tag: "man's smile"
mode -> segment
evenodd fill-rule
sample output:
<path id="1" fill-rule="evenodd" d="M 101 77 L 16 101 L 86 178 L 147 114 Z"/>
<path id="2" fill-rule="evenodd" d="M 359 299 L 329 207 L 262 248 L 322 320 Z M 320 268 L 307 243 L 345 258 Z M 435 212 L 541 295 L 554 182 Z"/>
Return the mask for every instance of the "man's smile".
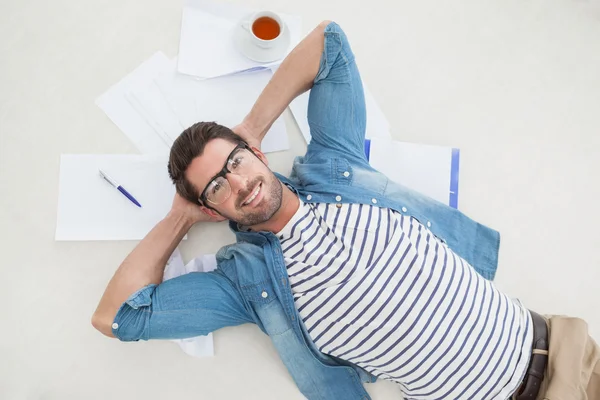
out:
<path id="1" fill-rule="evenodd" d="M 263 196 L 259 196 L 262 192 L 262 183 L 259 183 L 255 188 L 250 195 L 242 204 L 243 208 L 245 206 L 253 206 L 257 204 Z"/>

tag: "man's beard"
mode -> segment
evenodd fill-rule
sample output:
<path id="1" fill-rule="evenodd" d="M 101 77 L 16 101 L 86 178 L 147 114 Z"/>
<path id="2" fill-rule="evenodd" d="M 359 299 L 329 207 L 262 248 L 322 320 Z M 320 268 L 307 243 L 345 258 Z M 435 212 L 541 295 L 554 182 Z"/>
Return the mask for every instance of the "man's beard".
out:
<path id="1" fill-rule="evenodd" d="M 234 218 L 224 215 L 227 218 L 243 226 L 251 226 L 263 223 L 271 219 L 276 212 L 280 209 L 282 201 L 282 184 L 272 172 L 269 177 L 265 177 L 261 176 L 248 183 L 246 190 L 240 192 L 235 203 L 238 213 Z M 252 194 L 252 190 L 260 183 L 262 182 L 261 191 L 269 191 L 261 193 L 262 199 L 258 208 L 249 210 L 242 206 L 242 202 Z"/>

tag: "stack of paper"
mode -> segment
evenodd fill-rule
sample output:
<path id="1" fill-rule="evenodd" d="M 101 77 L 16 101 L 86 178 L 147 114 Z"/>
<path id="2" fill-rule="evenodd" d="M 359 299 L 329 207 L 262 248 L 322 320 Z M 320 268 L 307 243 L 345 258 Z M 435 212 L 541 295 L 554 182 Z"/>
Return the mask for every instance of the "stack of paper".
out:
<path id="1" fill-rule="evenodd" d="M 278 13 L 282 18 L 290 32 L 291 38 L 290 46 L 281 59 L 271 63 L 263 64 L 252 61 L 245 57 L 232 45 L 234 30 L 240 22 L 246 19 L 259 10 L 206 0 L 187 0 L 183 10 L 178 65 L 178 72 L 203 78 L 209 78 L 252 70 L 262 69 L 279 64 L 282 60 L 302 39 L 302 22 L 301 17 Z"/>
<path id="2" fill-rule="evenodd" d="M 370 164 L 393 181 L 401 184 L 437 200 L 454 208 L 458 208 L 458 190 L 460 149 L 447 147 L 417 144 L 397 141 L 381 138 L 374 138 L 365 141 L 365 152 Z"/>
<path id="3" fill-rule="evenodd" d="M 155 54 L 98 98 L 96 103 L 143 154 L 167 155 L 173 142 L 184 129 L 199 121 L 212 121 L 231 127 L 240 123 L 272 76 L 271 67 L 278 65 L 302 38 L 302 22 L 299 16 L 280 14 L 290 33 L 290 46 L 280 60 L 262 64 L 249 60 L 236 49 L 233 38 L 234 30 L 240 23 L 258 10 L 205 0 L 187 0 L 183 10 L 180 43 L 180 55 L 171 61 L 161 51 Z M 267 152 L 289 149 L 285 125 L 280 118 L 274 124 L 263 140 L 262 151 Z"/>
<path id="4" fill-rule="evenodd" d="M 97 99 L 97 104 L 130 139 L 140 151 L 146 154 L 167 155 L 172 143 L 184 129 L 199 121 L 213 121 L 229 127 L 237 125 L 246 115 L 272 76 L 272 71 L 266 70 L 240 75 L 226 76 L 209 80 L 198 80 L 176 72 L 176 60 L 169 60 L 162 52 L 158 52 Z M 289 149 L 286 127 L 281 117 L 273 125 L 263 140 L 262 151 L 269 152 Z"/>
<path id="5" fill-rule="evenodd" d="M 132 103 L 128 100 L 127 95 L 131 89 L 152 82 L 160 71 L 168 67 L 170 61 L 162 52 L 158 52 L 133 71 L 97 99 L 96 103 L 142 153 L 164 155 L 169 153 L 169 142 L 164 138 L 159 136 L 146 118 L 138 112 Z"/>

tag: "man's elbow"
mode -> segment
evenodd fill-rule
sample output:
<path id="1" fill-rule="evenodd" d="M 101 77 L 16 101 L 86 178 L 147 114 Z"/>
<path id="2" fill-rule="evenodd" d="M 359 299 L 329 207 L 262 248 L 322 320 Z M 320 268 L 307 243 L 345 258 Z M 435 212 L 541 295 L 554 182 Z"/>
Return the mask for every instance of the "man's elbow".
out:
<path id="1" fill-rule="evenodd" d="M 106 317 L 102 315 L 97 312 L 95 312 L 91 318 L 91 322 L 93 327 L 104 335 L 111 338 L 115 337 L 112 332 L 112 319 Z"/>
<path id="2" fill-rule="evenodd" d="M 317 28 L 323 31 L 325 30 L 327 26 L 333 22 L 332 20 L 323 20 L 318 24 Z"/>

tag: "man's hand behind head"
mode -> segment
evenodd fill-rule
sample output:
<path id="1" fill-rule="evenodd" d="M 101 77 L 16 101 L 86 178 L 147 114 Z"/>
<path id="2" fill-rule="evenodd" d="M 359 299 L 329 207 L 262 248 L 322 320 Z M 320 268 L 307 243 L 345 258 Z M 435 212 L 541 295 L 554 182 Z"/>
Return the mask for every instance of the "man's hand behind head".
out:
<path id="1" fill-rule="evenodd" d="M 244 139 L 249 146 L 261 149 L 261 142 L 258 138 L 259 134 L 251 129 L 246 122 L 243 122 L 238 125 L 232 128 L 232 131 Z"/>
<path id="2" fill-rule="evenodd" d="M 219 222 L 225 220 L 225 218 L 211 210 L 205 207 L 194 204 L 185 199 L 176 192 L 173 202 L 170 213 L 171 214 L 182 216 L 192 224 L 199 222 Z"/>

